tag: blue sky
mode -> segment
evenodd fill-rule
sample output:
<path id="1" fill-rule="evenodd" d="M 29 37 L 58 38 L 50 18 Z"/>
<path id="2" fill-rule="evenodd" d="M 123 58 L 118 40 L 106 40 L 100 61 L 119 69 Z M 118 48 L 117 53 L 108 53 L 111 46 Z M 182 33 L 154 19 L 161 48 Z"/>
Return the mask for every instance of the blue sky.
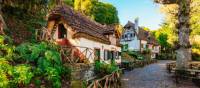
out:
<path id="1" fill-rule="evenodd" d="M 128 20 L 132 21 L 133 23 L 135 18 L 139 17 L 139 24 L 140 26 L 144 26 L 150 28 L 152 30 L 158 29 L 160 27 L 159 25 L 163 22 L 164 16 L 161 12 L 160 14 L 159 7 L 159 5 L 154 3 L 153 4 L 153 0 L 101 0 L 99 1 L 107 2 L 112 4 L 117 8 L 118 12 L 118 14 L 121 24 L 124 25 L 126 24 Z"/>

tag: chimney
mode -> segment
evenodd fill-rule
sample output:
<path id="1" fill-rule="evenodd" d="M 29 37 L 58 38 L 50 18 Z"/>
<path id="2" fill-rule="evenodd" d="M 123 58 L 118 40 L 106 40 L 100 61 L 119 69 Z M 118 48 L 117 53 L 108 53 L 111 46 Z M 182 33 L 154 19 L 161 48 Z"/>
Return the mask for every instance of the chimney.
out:
<path id="1" fill-rule="evenodd" d="M 139 17 L 135 18 L 135 28 L 138 33 L 139 27 L 139 18 L 137 18 Z"/>

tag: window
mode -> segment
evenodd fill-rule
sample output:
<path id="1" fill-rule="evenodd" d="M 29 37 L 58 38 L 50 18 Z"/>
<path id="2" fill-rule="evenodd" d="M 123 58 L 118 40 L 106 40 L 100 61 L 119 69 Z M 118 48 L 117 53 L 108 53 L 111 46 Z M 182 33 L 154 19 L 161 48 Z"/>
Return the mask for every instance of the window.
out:
<path id="1" fill-rule="evenodd" d="M 143 44 L 141 44 L 141 48 L 143 48 Z"/>
<path id="2" fill-rule="evenodd" d="M 121 56 L 121 52 L 118 52 L 118 55 Z"/>
<path id="3" fill-rule="evenodd" d="M 60 39 L 65 38 L 67 33 L 66 34 L 66 30 L 63 24 L 59 24 L 58 27 L 58 39 Z"/>
<path id="4" fill-rule="evenodd" d="M 94 53 L 95 51 L 95 58 L 96 60 L 100 60 L 100 54 L 101 56 L 100 51 L 100 49 L 95 49 Z"/>
<path id="5" fill-rule="evenodd" d="M 125 33 L 125 38 L 127 38 L 127 35 Z"/>
<path id="6" fill-rule="evenodd" d="M 104 50 L 104 60 L 107 60 L 108 58 L 108 51 L 106 50 Z"/>
<path id="7" fill-rule="evenodd" d="M 110 51 L 106 51 L 108 52 L 107 56 L 107 60 L 111 59 L 111 52 Z"/>
<path id="8" fill-rule="evenodd" d="M 113 51 L 111 51 L 110 54 L 110 59 L 113 60 L 116 58 L 113 56 L 115 56 L 115 52 Z"/>
<path id="9" fill-rule="evenodd" d="M 119 59 L 120 55 L 120 52 L 118 50 L 116 53 L 116 59 Z"/>
<path id="10" fill-rule="evenodd" d="M 129 44 L 126 44 L 122 46 L 122 51 L 127 51 L 129 46 L 127 45 Z"/>
<path id="11" fill-rule="evenodd" d="M 122 35 L 122 39 L 124 39 L 124 35 Z"/>
<path id="12" fill-rule="evenodd" d="M 132 32 L 130 35 L 131 39 L 133 36 Z"/>
<path id="13" fill-rule="evenodd" d="M 147 46 L 146 44 L 146 48 L 149 48 L 148 44 Z"/>
<path id="14" fill-rule="evenodd" d="M 146 48 L 146 45 L 144 43 L 143 48 Z"/>

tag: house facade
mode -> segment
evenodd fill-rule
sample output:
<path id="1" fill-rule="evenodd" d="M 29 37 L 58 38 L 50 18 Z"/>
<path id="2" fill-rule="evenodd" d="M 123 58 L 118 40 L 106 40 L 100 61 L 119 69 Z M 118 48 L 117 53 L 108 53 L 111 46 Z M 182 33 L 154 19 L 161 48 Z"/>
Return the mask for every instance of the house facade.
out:
<path id="1" fill-rule="evenodd" d="M 124 30 L 125 29 L 120 41 L 120 42 L 123 46 L 122 50 L 125 51 L 129 51 L 127 50 L 132 51 L 143 52 L 143 51 L 148 49 L 151 50 L 151 57 L 154 58 L 155 58 L 157 54 L 158 54 L 160 50 L 160 46 L 157 42 L 155 38 L 151 35 L 149 31 L 144 30 L 143 28 L 139 27 L 138 23 L 139 23 L 138 19 L 135 19 L 135 23 L 134 23 L 130 21 L 128 21 L 128 23 L 124 26 Z"/>
<path id="2" fill-rule="evenodd" d="M 87 48 L 91 50 L 93 50 L 89 53 L 84 54 L 85 57 L 89 57 L 87 59 L 91 62 L 89 63 L 94 63 L 95 59 L 109 63 L 113 59 L 116 63 L 121 63 L 121 55 L 120 57 L 121 48 L 119 45 L 119 38 L 116 36 L 115 27 L 113 26 L 102 25 L 92 20 L 78 12 L 74 11 L 71 7 L 65 6 L 58 6 L 52 10 L 48 17 L 48 22 L 47 29 L 50 31 L 55 31 L 53 37 L 59 45 L 64 46 L 74 46 L 77 48 L 76 52 L 82 52 Z M 81 48 L 81 47 L 85 47 L 86 48 Z"/>

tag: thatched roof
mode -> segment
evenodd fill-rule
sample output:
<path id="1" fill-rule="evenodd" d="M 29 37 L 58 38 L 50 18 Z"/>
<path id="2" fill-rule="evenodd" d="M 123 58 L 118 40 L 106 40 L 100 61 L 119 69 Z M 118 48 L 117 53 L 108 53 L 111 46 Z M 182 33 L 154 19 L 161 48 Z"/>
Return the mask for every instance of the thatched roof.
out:
<path id="1" fill-rule="evenodd" d="M 73 10 L 71 7 L 67 6 L 59 5 L 61 6 L 58 6 L 52 10 L 49 16 L 49 20 L 59 20 L 63 19 L 66 24 L 76 31 L 76 33 L 74 37 L 86 37 L 86 35 L 91 37 L 93 37 L 89 39 L 92 39 L 97 40 L 97 41 L 106 43 L 110 43 L 109 39 L 106 36 L 105 38 L 105 34 L 115 33 L 114 32 L 115 29 L 113 27 L 109 26 L 102 25 L 94 21 L 82 14 Z M 77 35 L 77 34 L 81 34 L 82 35 Z"/>

